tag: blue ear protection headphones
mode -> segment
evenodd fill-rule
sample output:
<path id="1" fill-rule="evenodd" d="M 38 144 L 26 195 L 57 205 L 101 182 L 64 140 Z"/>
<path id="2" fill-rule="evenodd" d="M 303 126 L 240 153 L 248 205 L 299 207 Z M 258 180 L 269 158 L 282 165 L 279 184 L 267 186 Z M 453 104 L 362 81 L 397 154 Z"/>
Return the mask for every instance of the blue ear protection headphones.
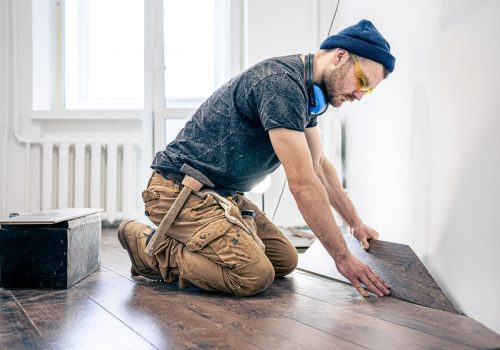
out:
<path id="1" fill-rule="evenodd" d="M 306 89 L 308 104 L 308 113 L 313 116 L 317 116 L 323 113 L 327 110 L 328 106 L 328 102 L 326 98 L 327 95 L 323 87 L 319 84 L 313 82 L 313 62 L 314 54 L 307 54 L 305 57 L 305 65 L 306 85 Z"/>

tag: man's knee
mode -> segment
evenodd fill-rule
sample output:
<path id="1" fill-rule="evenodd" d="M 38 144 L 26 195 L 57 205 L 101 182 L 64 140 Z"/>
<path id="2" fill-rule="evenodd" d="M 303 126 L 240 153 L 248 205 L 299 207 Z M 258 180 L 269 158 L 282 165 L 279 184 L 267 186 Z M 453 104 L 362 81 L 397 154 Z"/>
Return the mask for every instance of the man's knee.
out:
<path id="1" fill-rule="evenodd" d="M 284 252 L 283 257 L 279 265 L 274 266 L 275 272 L 275 277 L 282 277 L 288 275 L 296 269 L 298 262 L 298 255 L 297 251 L 294 247 L 290 245 L 286 252 Z"/>
<path id="2" fill-rule="evenodd" d="M 233 290 L 234 294 L 241 296 L 249 296 L 257 294 L 263 291 L 271 285 L 274 280 L 275 276 L 274 268 L 270 261 L 267 258 L 263 257 L 256 263 L 239 269 L 237 269 L 230 272 L 235 275 L 237 281 Z"/>

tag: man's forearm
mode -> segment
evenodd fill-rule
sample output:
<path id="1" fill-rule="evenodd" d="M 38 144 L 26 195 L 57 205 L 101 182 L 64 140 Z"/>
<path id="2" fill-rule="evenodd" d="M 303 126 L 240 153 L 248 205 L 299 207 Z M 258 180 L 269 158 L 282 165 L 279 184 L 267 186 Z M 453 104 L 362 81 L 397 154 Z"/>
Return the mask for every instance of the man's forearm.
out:
<path id="1" fill-rule="evenodd" d="M 345 192 L 340 181 L 335 169 L 329 161 L 325 160 L 320 165 L 320 167 L 317 172 L 318 177 L 325 188 L 328 195 L 329 202 L 344 220 L 351 228 L 355 227 L 361 224 L 362 222 L 352 202 Z"/>
<path id="2" fill-rule="evenodd" d="M 298 186 L 291 185 L 290 188 L 295 200 L 302 215 L 308 225 L 319 239 L 335 261 L 340 261 L 348 256 L 350 253 L 339 229 L 333 217 L 331 209 L 328 200 L 328 196 L 323 186 L 318 178 L 314 177 L 313 179 L 308 179 L 307 182 Z"/>

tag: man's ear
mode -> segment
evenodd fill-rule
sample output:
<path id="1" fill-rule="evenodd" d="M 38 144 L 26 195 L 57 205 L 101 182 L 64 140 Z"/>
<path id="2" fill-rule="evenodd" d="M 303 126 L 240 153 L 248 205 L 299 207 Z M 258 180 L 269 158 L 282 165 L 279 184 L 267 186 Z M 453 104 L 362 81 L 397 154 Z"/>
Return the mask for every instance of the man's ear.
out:
<path id="1" fill-rule="evenodd" d="M 347 61 L 349 57 L 349 53 L 347 50 L 339 48 L 336 48 L 333 53 L 332 62 L 335 68 L 337 68 L 343 64 Z"/>

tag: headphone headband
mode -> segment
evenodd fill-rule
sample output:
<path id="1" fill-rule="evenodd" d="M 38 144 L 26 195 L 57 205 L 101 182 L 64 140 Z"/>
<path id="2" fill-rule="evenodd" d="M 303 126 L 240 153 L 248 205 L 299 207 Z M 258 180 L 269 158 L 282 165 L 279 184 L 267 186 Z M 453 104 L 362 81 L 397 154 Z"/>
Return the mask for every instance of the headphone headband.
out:
<path id="1" fill-rule="evenodd" d="M 314 97 L 313 80 L 313 62 L 314 54 L 310 53 L 306 55 L 305 59 L 305 63 L 306 85 L 306 89 L 308 97 L 309 103 L 311 106 L 316 107 L 316 101 Z"/>
<path id="2" fill-rule="evenodd" d="M 328 107 L 328 102 L 326 99 L 326 94 L 323 88 L 320 84 L 313 82 L 313 64 L 314 54 L 309 53 L 305 57 L 305 79 L 306 91 L 308 103 L 308 114 L 317 116 L 325 112 Z"/>

